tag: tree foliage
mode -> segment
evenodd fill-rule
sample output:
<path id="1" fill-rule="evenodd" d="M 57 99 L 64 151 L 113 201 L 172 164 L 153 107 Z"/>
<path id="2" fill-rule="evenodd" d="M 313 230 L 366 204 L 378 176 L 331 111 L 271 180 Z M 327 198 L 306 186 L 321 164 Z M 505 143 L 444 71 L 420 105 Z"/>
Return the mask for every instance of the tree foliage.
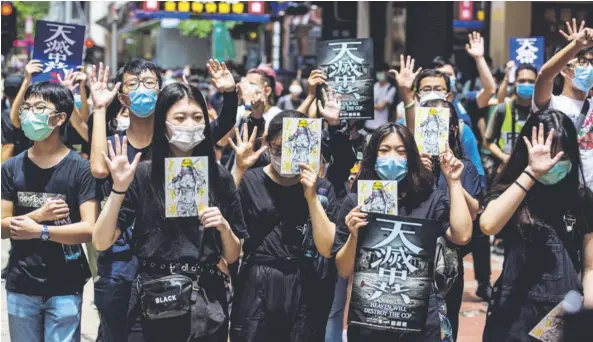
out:
<path id="1" fill-rule="evenodd" d="M 198 19 L 192 19 L 190 20 L 184 20 L 179 23 L 178 28 L 183 35 L 188 36 L 195 36 L 199 38 L 205 38 L 209 37 L 212 31 L 213 27 L 215 21 L 210 20 Z M 240 23 L 238 22 L 226 21 L 225 24 L 226 28 L 230 30 L 236 25 Z"/>
<path id="2" fill-rule="evenodd" d="M 50 2 L 40 1 L 13 1 L 13 4 L 17 11 L 17 34 L 16 38 L 20 40 L 25 39 L 25 23 L 28 16 L 32 17 L 34 22 L 39 19 L 43 19 L 49 12 Z M 35 25 L 33 23 L 33 34 L 34 36 Z"/>

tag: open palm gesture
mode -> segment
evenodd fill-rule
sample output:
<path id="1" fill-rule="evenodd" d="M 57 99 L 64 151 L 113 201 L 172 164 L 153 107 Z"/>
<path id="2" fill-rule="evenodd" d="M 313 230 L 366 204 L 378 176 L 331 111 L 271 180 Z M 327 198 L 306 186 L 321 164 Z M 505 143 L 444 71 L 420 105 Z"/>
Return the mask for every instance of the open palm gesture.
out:
<path id="1" fill-rule="evenodd" d="M 474 59 L 476 58 L 483 57 L 484 55 L 484 40 L 478 32 L 472 32 L 472 33 L 468 35 L 469 39 L 469 44 L 466 44 L 466 50 Z"/>
<path id="2" fill-rule="evenodd" d="M 414 73 L 414 68 L 415 60 L 409 56 L 405 59 L 403 55 L 400 55 L 400 71 L 393 69 L 388 72 L 394 74 L 395 79 L 400 89 L 405 89 L 411 91 L 414 81 L 419 73 L 421 72 L 422 68 L 418 68 Z"/>
<path id="3" fill-rule="evenodd" d="M 92 101 L 93 101 L 94 108 L 98 109 L 101 108 L 105 108 L 112 102 L 116 95 L 120 86 L 121 82 L 119 82 L 114 86 L 112 90 L 108 90 L 109 74 L 110 69 L 107 65 L 104 69 L 103 63 L 100 63 L 99 71 L 97 75 L 95 64 L 93 65 L 92 70 L 87 76 L 89 80 Z"/>
<path id="4" fill-rule="evenodd" d="M 105 152 L 102 152 L 102 154 L 112 177 L 113 181 L 113 187 L 115 190 L 123 192 L 127 190 L 132 181 L 142 153 L 138 151 L 132 163 L 129 163 L 127 149 L 128 148 L 127 137 L 124 136 L 121 143 L 118 135 L 116 134 L 114 138 L 115 144 L 115 151 L 111 142 L 112 141 L 108 141 L 108 145 L 109 157 L 106 156 Z"/>
<path id="5" fill-rule="evenodd" d="M 341 95 L 337 94 L 333 88 L 329 88 L 329 96 L 324 88 L 322 91 L 323 99 L 325 103 L 325 107 L 322 105 L 320 100 L 317 101 L 317 106 L 322 117 L 327 120 L 330 125 L 335 125 L 339 124 L 340 120 L 340 113 L 342 102 Z"/>
<path id="6" fill-rule="evenodd" d="M 243 126 L 243 133 L 242 137 L 237 127 L 235 130 L 235 135 L 237 140 L 237 144 L 234 143 L 230 137 L 229 142 L 236 155 L 235 162 L 236 167 L 242 170 L 246 170 L 255 164 L 255 163 L 267 148 L 267 146 L 263 146 L 256 151 L 253 150 L 257 133 L 257 127 L 255 127 L 250 137 L 248 139 L 248 128 L 246 122 Z"/>
<path id="7" fill-rule="evenodd" d="M 573 18 L 572 21 L 572 27 L 571 24 L 567 21 L 565 22 L 566 24 L 568 34 L 562 30 L 559 30 L 559 33 L 570 42 L 574 40 L 580 31 L 581 32 L 585 27 L 585 23 L 584 19 L 581 23 L 580 27 L 577 28 L 577 23 L 575 18 Z"/>
<path id="8" fill-rule="evenodd" d="M 212 83 L 219 91 L 226 92 L 235 91 L 235 81 L 231 73 L 227 68 L 225 63 L 223 61 L 222 65 L 216 60 L 210 59 L 207 64 L 207 68 L 210 74 Z"/>
<path id="9" fill-rule="evenodd" d="M 531 143 L 527 137 L 523 136 L 528 153 L 529 159 L 528 164 L 534 176 L 538 178 L 545 174 L 561 159 L 565 152 L 558 152 L 555 157 L 552 158 L 551 153 L 551 147 L 554 133 L 554 129 L 551 129 L 546 140 L 544 140 L 544 127 L 542 123 L 539 123 L 539 128 L 533 127 L 532 132 L 532 136 Z"/>
<path id="10" fill-rule="evenodd" d="M 77 72 L 73 72 L 73 69 L 69 69 L 65 72 L 63 80 L 60 73 L 58 73 L 57 77 L 61 84 L 62 85 L 68 88 L 74 93 L 75 89 L 79 87 L 80 83 L 78 83 L 76 78 Z"/>

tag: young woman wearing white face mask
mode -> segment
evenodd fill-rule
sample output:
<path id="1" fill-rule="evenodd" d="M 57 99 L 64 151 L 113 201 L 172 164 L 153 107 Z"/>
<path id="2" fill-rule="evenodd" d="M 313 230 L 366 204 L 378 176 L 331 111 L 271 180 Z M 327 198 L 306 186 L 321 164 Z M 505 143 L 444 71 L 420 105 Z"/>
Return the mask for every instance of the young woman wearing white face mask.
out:
<path id="1" fill-rule="evenodd" d="M 398 211 L 400 216 L 428 219 L 441 221 L 441 235 L 454 244 L 461 245 L 468 243 L 472 233 L 472 223 L 469 209 L 465 200 L 460 178 L 463 171 L 463 164 L 451 153 L 441 154 L 441 170 L 448 184 L 449 199 L 443 191 L 433 187 L 434 178 L 430 172 L 424 169 L 414 138 L 408 129 L 402 125 L 390 123 L 381 126 L 373 133 L 366 148 L 357 180 L 398 180 Z M 336 258 L 336 264 L 339 274 L 343 277 L 348 277 L 353 274 L 359 231 L 368 224 L 366 213 L 362 213 L 357 203 L 357 193 L 351 193 L 345 200 L 338 214 L 337 229 L 332 253 Z M 377 331 L 355 326 L 348 327 L 348 341 L 359 341 L 441 341 L 441 330 L 437 307 L 437 297 L 434 290 L 429 302 L 429 309 L 425 333 L 418 334 L 403 334 Z M 357 189 L 355 183 L 352 189 Z"/>
<path id="2" fill-rule="evenodd" d="M 113 180 L 113 189 L 99 219 L 103 226 L 93 233 L 93 243 L 98 250 L 104 250 L 110 247 L 124 230 L 135 220 L 132 241 L 132 252 L 139 258 L 140 270 L 132 288 L 132 299 L 128 321 L 134 325 L 130 332 L 130 339 L 137 341 L 226 341 L 229 321 L 226 288 L 229 284 L 227 265 L 236 261 L 240 252 L 240 238 L 247 238 L 240 202 L 232 178 L 228 172 L 216 163 L 206 104 L 203 95 L 195 87 L 174 83 L 162 89 L 156 105 L 152 153 L 152 161 L 139 163 L 140 155 L 136 156 L 132 163 L 128 162 L 126 137 L 120 147 L 119 139 L 115 139 L 115 148 L 110 144 L 110 157 L 104 156 Z M 198 217 L 165 218 L 165 157 L 208 156 L 209 207 L 201 212 Z M 170 279 L 173 274 L 186 276 L 190 279 L 189 283 Z M 179 287 L 188 291 L 179 294 L 173 290 Z M 155 303 L 165 304 L 166 308 L 154 308 Z M 147 289 L 155 284 L 154 279 L 159 284 L 157 288 Z"/>
<path id="3" fill-rule="evenodd" d="M 303 89 L 300 81 L 295 79 L 289 87 L 289 93 L 279 98 L 277 105 L 281 110 L 296 110 L 300 106 L 303 101 L 302 95 Z"/>

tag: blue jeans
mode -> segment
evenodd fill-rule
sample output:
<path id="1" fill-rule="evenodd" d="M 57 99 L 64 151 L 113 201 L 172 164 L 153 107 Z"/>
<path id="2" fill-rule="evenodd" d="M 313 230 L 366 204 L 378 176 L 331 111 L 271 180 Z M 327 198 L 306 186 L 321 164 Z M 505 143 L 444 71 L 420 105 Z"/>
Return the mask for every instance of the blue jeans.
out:
<path id="1" fill-rule="evenodd" d="M 68 341 L 79 342 L 81 339 L 81 313 L 82 295 L 72 295 L 45 297 L 28 295 L 17 293 L 7 291 L 7 303 L 8 319 L 11 341 L 44 342 L 59 342 Z"/>
<path id="2" fill-rule="evenodd" d="M 94 284 L 94 302 L 100 314 L 100 328 L 103 341 L 110 342 L 126 341 L 129 330 L 127 319 L 130 297 L 133 282 L 114 278 L 100 277 Z"/>
<path id="3" fill-rule="evenodd" d="M 343 323 L 345 303 L 346 304 L 348 284 L 348 279 L 344 278 L 338 276 L 335 288 L 335 293 L 333 303 L 330 312 L 326 329 L 326 333 L 325 342 L 342 342 Z"/>

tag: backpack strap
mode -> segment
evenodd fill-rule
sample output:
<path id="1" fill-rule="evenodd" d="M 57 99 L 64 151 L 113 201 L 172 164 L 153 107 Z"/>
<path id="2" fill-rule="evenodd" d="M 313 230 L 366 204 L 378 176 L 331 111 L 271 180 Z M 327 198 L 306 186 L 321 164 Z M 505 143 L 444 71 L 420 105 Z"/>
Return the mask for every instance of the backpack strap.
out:
<path id="1" fill-rule="evenodd" d="M 577 133 L 578 134 L 583 126 L 587 114 L 588 114 L 590 107 L 590 103 L 593 99 L 591 98 L 586 98 L 580 113 L 575 122 L 575 126 Z"/>

